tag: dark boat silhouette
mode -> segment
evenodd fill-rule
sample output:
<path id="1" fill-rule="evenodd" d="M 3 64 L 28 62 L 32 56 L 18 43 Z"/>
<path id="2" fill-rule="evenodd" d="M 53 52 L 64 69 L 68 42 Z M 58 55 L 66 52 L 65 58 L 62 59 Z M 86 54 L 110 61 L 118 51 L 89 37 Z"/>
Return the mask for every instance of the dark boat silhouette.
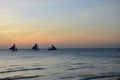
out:
<path id="1" fill-rule="evenodd" d="M 52 47 L 51 47 L 47 50 L 57 50 L 57 49 L 53 44 Z"/>
<path id="2" fill-rule="evenodd" d="M 37 42 L 32 48 L 33 50 L 38 51 L 39 49 L 39 45 L 38 47 Z"/>
<path id="3" fill-rule="evenodd" d="M 17 48 L 15 44 L 13 44 L 13 46 L 9 48 L 9 49 L 13 51 L 17 51 Z"/>

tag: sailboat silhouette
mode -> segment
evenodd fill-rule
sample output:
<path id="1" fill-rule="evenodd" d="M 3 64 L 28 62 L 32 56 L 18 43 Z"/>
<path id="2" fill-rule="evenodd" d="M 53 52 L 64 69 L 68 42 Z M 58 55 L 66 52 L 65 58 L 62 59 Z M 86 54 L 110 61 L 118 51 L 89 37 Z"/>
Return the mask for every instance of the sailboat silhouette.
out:
<path id="1" fill-rule="evenodd" d="M 53 44 L 52 47 L 51 47 L 47 50 L 57 50 L 57 49 Z"/>
<path id="2" fill-rule="evenodd" d="M 39 49 L 39 45 L 38 47 L 37 42 L 32 48 L 33 50 L 38 51 Z"/>
<path id="3" fill-rule="evenodd" d="M 13 46 L 9 48 L 9 49 L 13 51 L 17 51 L 17 48 L 15 44 L 13 44 Z"/>

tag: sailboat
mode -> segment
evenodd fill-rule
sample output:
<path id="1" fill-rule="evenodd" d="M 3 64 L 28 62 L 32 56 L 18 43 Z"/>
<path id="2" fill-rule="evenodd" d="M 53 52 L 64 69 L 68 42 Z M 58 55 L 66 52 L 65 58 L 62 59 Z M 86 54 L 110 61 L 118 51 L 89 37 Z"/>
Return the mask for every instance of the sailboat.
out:
<path id="1" fill-rule="evenodd" d="M 47 50 L 57 50 L 57 49 L 53 44 L 52 47 L 51 47 Z"/>
<path id="2" fill-rule="evenodd" d="M 38 51 L 39 49 L 39 45 L 38 47 L 37 42 L 32 48 L 33 50 Z"/>
<path id="3" fill-rule="evenodd" d="M 17 48 L 15 44 L 13 44 L 13 46 L 9 48 L 9 49 L 13 51 L 17 51 Z"/>

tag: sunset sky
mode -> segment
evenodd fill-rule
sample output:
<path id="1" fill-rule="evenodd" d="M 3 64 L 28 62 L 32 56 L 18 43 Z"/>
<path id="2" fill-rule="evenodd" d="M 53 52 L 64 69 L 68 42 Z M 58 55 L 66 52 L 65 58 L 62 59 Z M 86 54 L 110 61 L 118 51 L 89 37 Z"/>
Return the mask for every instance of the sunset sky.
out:
<path id="1" fill-rule="evenodd" d="M 60 48 L 80 48 L 107 47 L 120 47 L 120 0 L 0 0 L 0 48 L 9 48 L 12 44 L 16 43 L 16 45 L 20 48 L 30 48 L 35 44 L 33 43 L 38 43 L 41 49 L 42 48 L 46 48 L 53 44 Z"/>

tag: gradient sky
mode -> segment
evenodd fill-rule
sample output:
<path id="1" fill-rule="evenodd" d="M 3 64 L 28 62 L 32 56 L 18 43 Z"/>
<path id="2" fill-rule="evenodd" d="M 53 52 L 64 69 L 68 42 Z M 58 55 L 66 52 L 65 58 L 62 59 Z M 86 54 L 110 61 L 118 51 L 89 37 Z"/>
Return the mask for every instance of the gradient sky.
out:
<path id="1" fill-rule="evenodd" d="M 30 48 L 32 47 L 34 43 L 38 43 L 41 48 L 49 47 L 51 44 L 55 44 L 58 47 L 83 48 L 104 47 L 120 47 L 120 0 L 0 0 L 0 48 L 6 48 L 10 47 L 13 43 L 16 43 L 19 48 Z"/>

